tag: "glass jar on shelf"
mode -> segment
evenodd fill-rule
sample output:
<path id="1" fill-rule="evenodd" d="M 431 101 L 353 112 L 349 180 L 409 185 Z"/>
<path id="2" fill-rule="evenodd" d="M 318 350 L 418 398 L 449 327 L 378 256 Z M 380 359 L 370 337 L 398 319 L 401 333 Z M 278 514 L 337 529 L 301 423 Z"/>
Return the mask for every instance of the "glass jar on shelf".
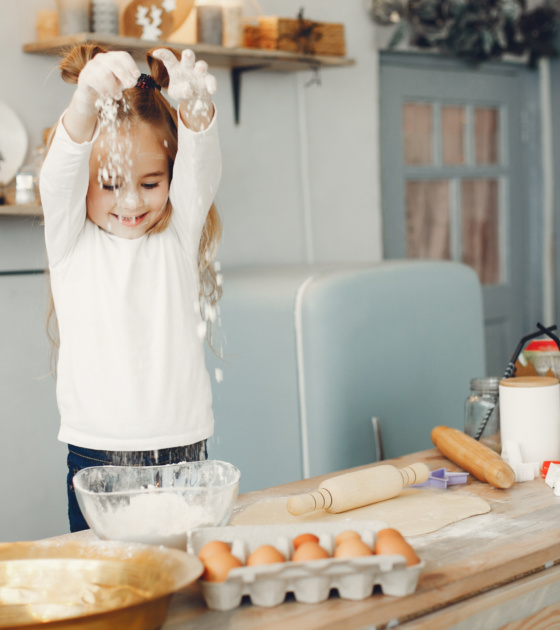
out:
<path id="1" fill-rule="evenodd" d="M 221 0 L 196 0 L 195 4 L 197 24 L 197 42 L 222 46 L 223 36 L 223 13 Z"/>
<path id="2" fill-rule="evenodd" d="M 79 34 L 77 33 L 89 32 L 90 28 L 89 0 L 57 0 L 58 14 L 59 32 L 61 36 Z"/>
<path id="3" fill-rule="evenodd" d="M 92 31 L 96 33 L 112 34 L 119 35 L 119 8 L 116 0 L 91 0 L 92 6 Z"/>
<path id="4" fill-rule="evenodd" d="M 18 171 L 15 177 L 15 201 L 16 205 L 21 205 L 36 204 L 40 203 L 39 186 L 39 175 L 44 157 L 44 147 L 38 146 L 32 153 L 30 160 L 23 165 Z"/>
<path id="5" fill-rule="evenodd" d="M 243 6 L 241 0 L 222 0 L 222 45 L 227 48 L 233 48 L 242 46 L 243 34 L 243 27 L 242 20 Z"/>

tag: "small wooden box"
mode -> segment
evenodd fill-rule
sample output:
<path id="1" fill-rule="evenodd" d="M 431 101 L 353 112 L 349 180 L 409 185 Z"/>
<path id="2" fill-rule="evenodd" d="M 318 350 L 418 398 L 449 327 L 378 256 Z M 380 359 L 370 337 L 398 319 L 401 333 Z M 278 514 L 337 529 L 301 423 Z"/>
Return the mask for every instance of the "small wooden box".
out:
<path id="1" fill-rule="evenodd" d="M 260 30 L 257 18 L 243 18 L 243 47 L 248 48 L 260 48 Z"/>
<path id="2" fill-rule="evenodd" d="M 305 19 L 280 18 L 275 16 L 259 16 L 259 47 L 264 49 L 279 50 L 307 54 L 345 56 L 346 50 L 343 24 L 315 22 Z"/>

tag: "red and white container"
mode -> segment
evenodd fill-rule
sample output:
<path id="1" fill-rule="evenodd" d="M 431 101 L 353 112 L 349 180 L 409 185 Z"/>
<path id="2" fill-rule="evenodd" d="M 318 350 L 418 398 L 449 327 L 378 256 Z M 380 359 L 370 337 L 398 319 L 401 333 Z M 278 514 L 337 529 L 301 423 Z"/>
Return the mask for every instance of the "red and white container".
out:
<path id="1" fill-rule="evenodd" d="M 538 339 L 530 342 L 526 347 L 522 353 L 524 358 L 533 364 L 539 376 L 546 376 L 549 370 L 558 378 L 560 378 L 560 352 L 555 342 L 551 339 Z"/>

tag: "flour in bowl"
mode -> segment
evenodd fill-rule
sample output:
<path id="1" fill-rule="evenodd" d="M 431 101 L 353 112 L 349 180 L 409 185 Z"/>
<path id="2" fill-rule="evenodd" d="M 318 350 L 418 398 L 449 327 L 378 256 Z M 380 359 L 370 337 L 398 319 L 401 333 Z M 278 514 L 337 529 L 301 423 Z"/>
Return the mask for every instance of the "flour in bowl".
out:
<path id="1" fill-rule="evenodd" d="M 219 518 L 213 509 L 194 504 L 182 494 L 163 490 L 131 496 L 129 502 L 123 499 L 117 503 L 113 502 L 102 511 L 98 511 L 95 515 L 87 514 L 97 521 L 97 528 L 101 529 L 107 539 L 152 544 L 160 544 L 186 550 L 187 531 L 194 528 L 214 525 Z"/>

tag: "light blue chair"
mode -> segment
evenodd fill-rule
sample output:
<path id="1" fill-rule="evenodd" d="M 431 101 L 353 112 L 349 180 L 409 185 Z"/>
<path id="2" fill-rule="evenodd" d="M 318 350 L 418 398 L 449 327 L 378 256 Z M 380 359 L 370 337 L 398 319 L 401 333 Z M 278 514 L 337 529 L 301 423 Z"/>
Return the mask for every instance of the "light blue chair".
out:
<path id="1" fill-rule="evenodd" d="M 440 424 L 462 428 L 464 403 L 471 378 L 485 374 L 481 286 L 473 270 L 458 263 L 404 260 L 351 266 L 284 266 L 225 270 L 216 348 L 224 351 L 224 362 L 207 352 L 207 361 L 212 377 L 216 368 L 223 371 L 223 382 L 213 382 L 216 432 L 209 445 L 210 457 L 232 462 L 242 470 L 242 492 L 375 462 L 381 445 L 376 441 L 371 418 L 377 418 L 382 429 L 385 458 L 390 458 L 431 447 L 430 428 Z"/>

